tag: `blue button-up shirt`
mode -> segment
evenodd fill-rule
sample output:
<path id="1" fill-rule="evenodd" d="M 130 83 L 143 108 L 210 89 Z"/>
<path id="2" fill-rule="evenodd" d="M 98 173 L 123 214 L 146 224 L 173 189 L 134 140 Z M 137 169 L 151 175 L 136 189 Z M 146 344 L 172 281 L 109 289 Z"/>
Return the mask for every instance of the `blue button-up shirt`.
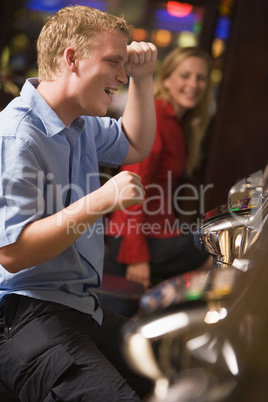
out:
<path id="1" fill-rule="evenodd" d="M 63 209 L 69 194 L 71 203 L 100 187 L 99 165 L 114 166 L 120 165 L 127 155 L 129 144 L 122 130 L 121 120 L 85 116 L 77 118 L 68 129 L 36 90 L 38 83 L 37 79 L 29 79 L 23 86 L 20 97 L 13 100 L 0 114 L 0 248 L 16 241 L 26 224 L 53 214 Z M 102 313 L 93 289 L 101 285 L 104 248 L 102 219 L 99 219 L 67 249 L 63 253 L 49 261 L 13 274 L 9 273 L 0 264 L 0 301 L 7 293 L 15 293 L 44 300 L 60 303 L 90 314 L 98 321 L 102 321 Z M 68 230 L 84 231 L 84 227 L 75 227 L 70 219 Z"/>

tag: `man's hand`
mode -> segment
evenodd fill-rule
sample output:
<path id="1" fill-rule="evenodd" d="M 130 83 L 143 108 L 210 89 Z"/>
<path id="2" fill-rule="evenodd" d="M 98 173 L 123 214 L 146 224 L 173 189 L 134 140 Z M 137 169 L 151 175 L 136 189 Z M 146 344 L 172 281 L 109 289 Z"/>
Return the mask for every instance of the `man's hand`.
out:
<path id="1" fill-rule="evenodd" d="M 132 172 L 127 171 L 123 171 L 118 174 L 114 176 L 110 179 L 102 186 L 101 190 L 105 192 L 105 196 L 108 203 L 109 201 L 109 206 L 107 212 L 111 212 L 124 209 L 132 205 L 137 205 L 143 203 L 145 194 L 145 192 L 142 185 L 140 176 Z"/>
<path id="2" fill-rule="evenodd" d="M 149 75 L 153 75 L 157 58 L 157 49 L 155 45 L 149 42 L 136 42 L 134 41 L 127 47 L 129 59 L 125 66 L 126 74 L 133 78 L 142 78 Z"/>

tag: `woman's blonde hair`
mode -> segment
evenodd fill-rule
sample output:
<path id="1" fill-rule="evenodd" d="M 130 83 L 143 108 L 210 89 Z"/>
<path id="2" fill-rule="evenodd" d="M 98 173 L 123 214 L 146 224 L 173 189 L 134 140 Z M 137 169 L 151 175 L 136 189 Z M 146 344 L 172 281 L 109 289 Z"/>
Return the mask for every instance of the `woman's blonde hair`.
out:
<path id="1" fill-rule="evenodd" d="M 87 6 L 69 6 L 60 10 L 47 21 L 40 33 L 37 43 L 37 59 L 39 80 L 50 80 L 54 74 L 57 74 L 59 67 L 59 60 L 63 55 L 66 48 L 70 46 L 74 47 L 77 55 L 79 58 L 88 57 L 92 48 L 96 34 L 101 31 L 119 31 L 125 35 L 128 41 L 133 33 L 133 27 L 126 22 L 124 18 L 118 17 Z"/>
<path id="2" fill-rule="evenodd" d="M 164 81 L 177 67 L 181 63 L 189 57 L 199 57 L 206 61 L 208 72 L 208 80 L 206 89 L 203 98 L 196 107 L 187 111 L 181 120 L 188 148 L 188 152 L 187 163 L 185 172 L 186 176 L 192 176 L 194 170 L 199 166 L 201 155 L 201 144 L 204 137 L 211 117 L 210 112 L 210 107 L 212 103 L 212 88 L 210 77 L 212 65 L 210 55 L 202 49 L 197 47 L 184 47 L 180 48 L 176 48 L 167 55 L 163 61 L 154 82 L 154 95 L 156 99 L 160 98 L 170 102 L 170 96 L 168 91 L 164 85 Z"/>

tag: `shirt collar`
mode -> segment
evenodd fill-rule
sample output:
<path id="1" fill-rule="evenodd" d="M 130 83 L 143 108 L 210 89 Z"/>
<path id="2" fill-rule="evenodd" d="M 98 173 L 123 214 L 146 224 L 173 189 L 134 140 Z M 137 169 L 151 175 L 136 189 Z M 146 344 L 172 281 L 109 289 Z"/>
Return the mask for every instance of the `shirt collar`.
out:
<path id="1" fill-rule="evenodd" d="M 39 117 L 42 121 L 47 133 L 48 137 L 51 137 L 63 131 L 69 130 L 60 119 L 58 116 L 48 104 L 38 91 L 36 89 L 39 83 L 38 78 L 28 78 L 22 88 L 21 93 L 21 97 L 27 104 Z M 84 123 L 84 119 L 80 117 L 75 119 L 72 125 L 78 129 L 78 131 L 82 130 Z"/>

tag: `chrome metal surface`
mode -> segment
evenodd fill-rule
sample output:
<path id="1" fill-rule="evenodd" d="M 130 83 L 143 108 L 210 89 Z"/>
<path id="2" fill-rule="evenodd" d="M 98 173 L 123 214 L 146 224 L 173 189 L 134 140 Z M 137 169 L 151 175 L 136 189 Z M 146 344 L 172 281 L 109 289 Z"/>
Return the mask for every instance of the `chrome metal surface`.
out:
<path id="1" fill-rule="evenodd" d="M 238 195 L 244 190 L 244 182 L 241 184 L 240 191 L 238 186 L 232 188 L 230 198 L 236 198 L 236 200 L 208 212 L 202 217 L 200 225 L 196 228 L 195 237 L 195 244 L 201 250 L 211 254 L 219 261 L 228 264 L 232 264 L 235 259 L 242 258 L 246 251 L 253 245 L 261 231 L 268 215 L 268 187 L 266 183 L 260 184 L 253 181 L 255 187 L 249 187 L 248 182 L 246 185 L 248 192 L 247 196 L 251 194 L 252 198 L 237 199 Z"/>
<path id="2" fill-rule="evenodd" d="M 163 283 L 147 292 L 143 299 L 142 312 L 124 327 L 122 335 L 123 339 L 123 350 L 130 365 L 138 372 L 152 379 L 155 384 L 155 390 L 149 402 L 250 402 L 254 401 L 266 402 L 268 391 L 267 373 L 268 369 L 268 249 L 267 245 L 268 229 L 267 215 L 268 210 L 267 187 L 263 186 L 262 190 L 256 199 L 247 200 L 245 209 L 240 199 L 237 209 L 232 211 L 229 206 L 222 206 L 216 211 L 205 214 L 199 234 L 202 249 L 214 255 L 216 263 L 210 272 L 198 271 L 184 274 Z"/>

